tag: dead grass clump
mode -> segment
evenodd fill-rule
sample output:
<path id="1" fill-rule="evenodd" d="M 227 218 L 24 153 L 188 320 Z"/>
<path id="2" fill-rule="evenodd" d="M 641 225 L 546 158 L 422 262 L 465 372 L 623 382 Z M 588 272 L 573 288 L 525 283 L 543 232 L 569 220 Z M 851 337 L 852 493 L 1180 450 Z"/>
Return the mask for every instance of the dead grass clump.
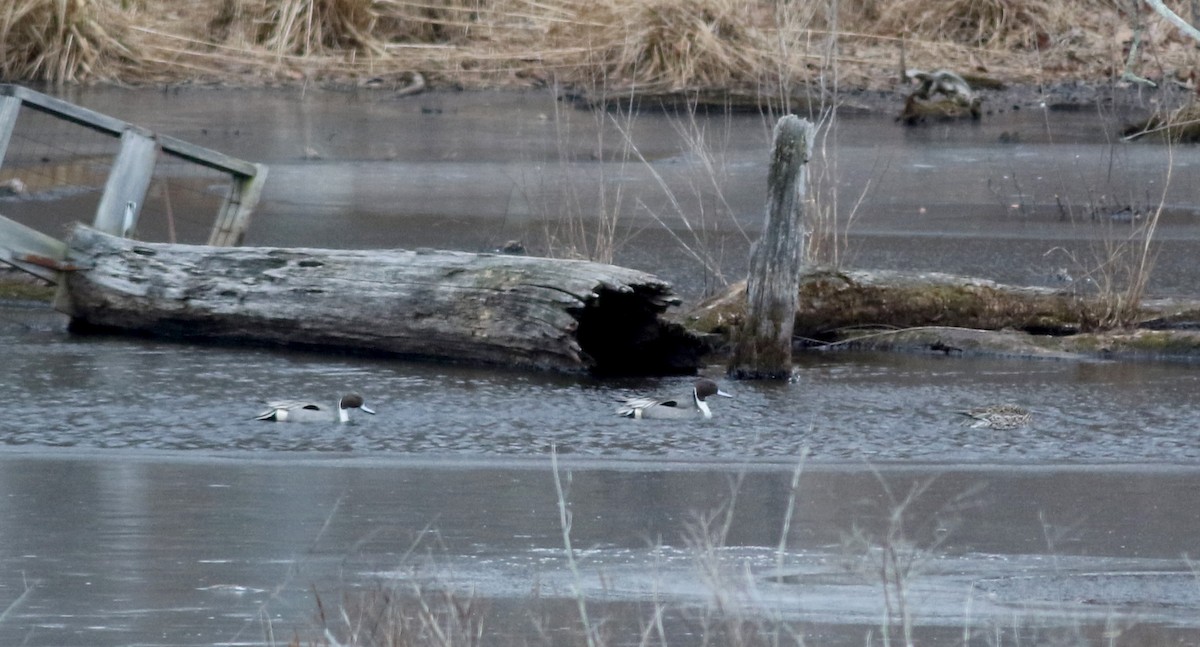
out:
<path id="1" fill-rule="evenodd" d="M 574 19 L 560 23 L 551 29 L 551 37 L 563 47 L 572 45 L 580 50 L 577 60 L 570 62 L 580 70 L 581 78 L 575 80 L 587 83 L 603 83 L 609 86 L 633 86 L 646 91 L 674 91 L 696 88 L 730 88 L 754 83 L 757 71 L 763 69 L 771 45 L 754 23 L 761 5 L 750 0 L 648 0 L 639 3 L 628 0 L 599 0 L 580 4 Z"/>
<path id="2" fill-rule="evenodd" d="M 504 14 L 504 8 L 495 6 L 495 0 L 441 0 L 437 2 L 398 0 L 375 0 L 381 18 L 376 32 L 391 42 L 414 43 L 464 43 L 474 39 L 497 10 Z"/>
<path id="3" fill-rule="evenodd" d="M 8 0 L 0 10 L 0 77 L 64 83 L 115 78 L 124 62 L 134 59 L 134 55 L 122 40 L 122 20 L 121 12 L 102 0 Z"/>
<path id="4" fill-rule="evenodd" d="M 1055 8 L 1053 3 L 1043 0 L 894 0 L 881 8 L 879 18 L 874 28 L 875 33 L 910 34 L 918 38 L 937 41 L 948 40 L 971 46 L 1000 46 L 1033 49 L 1048 43 L 1049 37 L 1070 28 L 1070 15 Z"/>
<path id="5" fill-rule="evenodd" d="M 378 17 L 372 0 L 223 0 L 216 15 L 209 24 L 209 30 L 215 40 L 238 44 L 262 46 L 276 54 L 304 56 L 344 50 L 363 51 L 380 51 L 380 44 L 373 34 Z"/>

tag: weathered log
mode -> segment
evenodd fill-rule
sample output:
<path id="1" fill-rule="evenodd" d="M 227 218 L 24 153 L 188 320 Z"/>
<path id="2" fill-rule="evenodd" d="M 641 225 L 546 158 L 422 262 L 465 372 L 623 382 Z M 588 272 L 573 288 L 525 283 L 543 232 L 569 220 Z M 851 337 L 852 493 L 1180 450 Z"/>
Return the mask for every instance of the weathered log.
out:
<path id="1" fill-rule="evenodd" d="M 677 374 L 694 372 L 700 361 L 701 345 L 694 335 L 659 316 L 677 302 L 669 284 L 645 273 L 621 267 L 581 261 L 429 250 L 335 250 L 251 247 L 232 248 L 145 243 L 112 236 L 78 225 L 67 239 L 71 258 L 85 269 L 68 274 L 63 309 L 72 317 L 72 330 L 121 331 L 161 336 L 308 347 L 327 347 L 449 361 L 600 374 Z"/>
<path id="2" fill-rule="evenodd" d="M 786 115 L 776 124 L 768 180 L 768 200 L 763 234 L 752 248 L 747 291 L 746 318 L 735 334 L 733 352 L 727 372 L 732 376 L 743 379 L 787 379 L 791 374 L 792 335 L 797 299 L 797 286 L 802 270 L 806 235 L 803 223 L 803 210 L 807 189 L 807 164 L 812 152 L 814 125 L 793 115 Z"/>
<path id="3" fill-rule="evenodd" d="M 841 271 L 824 268 L 806 270 L 798 284 L 793 333 L 796 339 L 826 343 L 842 341 L 878 329 L 898 329 L 925 326 L 948 326 L 995 330 L 1007 328 L 1040 334 L 1067 335 L 1080 332 L 1094 298 L 1047 288 L 1006 285 L 982 279 L 928 272 L 866 271 Z M 703 333 L 728 334 L 737 329 L 745 317 L 746 285 L 739 283 L 701 304 L 689 316 L 693 329 Z"/>

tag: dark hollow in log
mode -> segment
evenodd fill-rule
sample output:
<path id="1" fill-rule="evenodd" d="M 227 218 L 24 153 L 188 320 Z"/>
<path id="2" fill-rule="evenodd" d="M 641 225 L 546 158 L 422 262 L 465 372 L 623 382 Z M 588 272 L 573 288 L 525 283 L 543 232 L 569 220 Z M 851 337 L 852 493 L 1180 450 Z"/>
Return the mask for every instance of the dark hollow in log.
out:
<path id="1" fill-rule="evenodd" d="M 328 348 L 443 361 L 598 374 L 690 374 L 700 366 L 702 344 L 696 336 L 660 316 L 677 302 L 668 283 L 633 269 L 582 261 L 431 250 L 339 250 L 251 247 L 234 248 L 144 243 L 105 234 L 77 225 L 68 240 L 71 258 L 85 269 L 68 274 L 62 308 L 72 317 L 72 330 L 134 333 L 154 336 L 314 348 Z"/>

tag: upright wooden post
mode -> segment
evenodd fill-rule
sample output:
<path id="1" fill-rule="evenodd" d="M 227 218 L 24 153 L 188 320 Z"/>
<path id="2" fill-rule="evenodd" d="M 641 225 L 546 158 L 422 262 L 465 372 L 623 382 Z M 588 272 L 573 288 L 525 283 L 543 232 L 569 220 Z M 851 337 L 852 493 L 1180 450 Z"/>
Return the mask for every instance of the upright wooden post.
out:
<path id="1" fill-rule="evenodd" d="M 803 216 L 807 189 L 807 163 L 811 156 L 815 129 L 812 123 L 787 114 L 775 125 L 768 181 L 768 198 L 763 235 L 753 246 L 747 286 L 747 312 L 745 321 L 735 334 L 733 354 L 728 369 L 729 376 L 741 379 L 787 379 L 791 372 L 793 330 L 806 238 Z"/>
<path id="2" fill-rule="evenodd" d="M 158 152 L 157 144 L 151 134 L 129 128 L 121 134 L 121 147 L 111 168 L 94 220 L 94 227 L 103 232 L 118 236 L 127 236 L 134 229 L 153 174 Z"/>
<path id="3" fill-rule="evenodd" d="M 0 96 L 0 165 L 2 165 L 3 159 L 6 153 L 21 105 L 21 102 L 19 98 L 8 96 Z"/>
<path id="4" fill-rule="evenodd" d="M 249 176 L 235 175 L 233 184 L 210 233 L 208 244 L 214 246 L 238 246 L 242 241 L 249 224 L 250 215 L 259 201 L 269 168 L 261 164 L 254 164 L 256 174 Z"/>

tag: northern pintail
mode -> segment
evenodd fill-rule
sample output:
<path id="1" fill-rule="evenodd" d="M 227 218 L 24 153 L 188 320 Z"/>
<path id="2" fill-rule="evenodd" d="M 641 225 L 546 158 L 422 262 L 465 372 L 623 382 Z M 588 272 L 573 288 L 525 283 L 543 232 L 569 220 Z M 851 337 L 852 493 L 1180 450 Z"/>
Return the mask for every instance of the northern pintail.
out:
<path id="1" fill-rule="evenodd" d="M 972 428 L 985 428 L 999 430 L 1008 430 L 1023 427 L 1029 424 L 1031 417 L 1030 412 L 1023 407 L 1013 404 L 1001 404 L 980 407 L 956 412 L 972 419 L 968 426 Z"/>
<path id="2" fill-rule="evenodd" d="M 690 394 L 675 398 L 636 397 L 625 399 L 617 410 L 617 415 L 637 419 L 649 418 L 666 419 L 682 419 L 698 417 L 711 418 L 712 413 L 705 399 L 711 396 L 733 397 L 721 390 L 713 379 L 701 378 L 696 380 Z"/>
<path id="3" fill-rule="evenodd" d="M 268 409 L 257 416 L 257 420 L 284 422 L 347 422 L 349 419 L 348 410 L 357 408 L 371 415 L 376 412 L 367 406 L 362 396 L 356 393 L 350 393 L 342 396 L 336 407 L 317 403 L 301 401 L 285 401 L 268 403 Z"/>

